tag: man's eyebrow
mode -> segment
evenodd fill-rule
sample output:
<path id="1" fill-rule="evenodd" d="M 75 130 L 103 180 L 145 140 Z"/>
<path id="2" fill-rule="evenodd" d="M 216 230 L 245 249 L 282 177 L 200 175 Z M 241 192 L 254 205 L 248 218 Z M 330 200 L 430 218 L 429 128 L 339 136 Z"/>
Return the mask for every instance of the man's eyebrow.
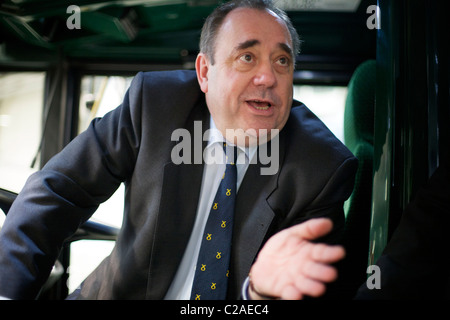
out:
<path id="1" fill-rule="evenodd" d="M 291 47 L 285 43 L 279 43 L 279 47 L 288 54 L 292 58 L 294 56 L 293 51 Z"/>
<path id="2" fill-rule="evenodd" d="M 235 47 L 235 51 L 239 51 L 247 49 L 251 47 L 253 47 L 260 44 L 261 43 L 260 41 L 255 39 L 251 39 L 243 42 L 239 44 Z M 285 43 L 282 43 L 282 42 L 278 44 L 279 48 L 284 51 L 292 57 L 293 57 L 293 51 L 291 47 Z"/>
<path id="3" fill-rule="evenodd" d="M 254 46 L 260 44 L 260 41 L 255 39 L 251 39 L 243 42 L 237 45 L 235 49 L 236 49 L 236 51 L 244 50 Z"/>

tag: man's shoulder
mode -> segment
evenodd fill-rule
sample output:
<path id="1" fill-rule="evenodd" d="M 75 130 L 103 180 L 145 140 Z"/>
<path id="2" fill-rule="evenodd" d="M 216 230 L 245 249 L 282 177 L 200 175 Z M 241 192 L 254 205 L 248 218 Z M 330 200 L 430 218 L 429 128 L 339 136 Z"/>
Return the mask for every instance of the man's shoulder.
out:
<path id="1" fill-rule="evenodd" d="M 339 161 L 354 157 L 350 151 L 329 129 L 316 115 L 301 102 L 294 101 L 290 116 L 286 125 L 286 132 L 289 142 L 289 148 L 303 158 L 305 155 L 331 159 Z"/>
<path id="2" fill-rule="evenodd" d="M 187 86 L 194 87 L 199 90 L 199 88 L 196 73 L 194 70 L 169 70 L 167 71 L 153 71 L 141 72 L 136 75 L 136 78 L 141 77 L 144 85 L 158 86 L 158 87 L 170 89 L 170 88 Z"/>
<path id="3" fill-rule="evenodd" d="M 135 77 L 130 85 L 129 94 L 131 99 L 138 102 L 142 106 L 144 110 L 152 110 L 146 115 L 153 119 L 157 119 L 158 115 L 164 118 L 171 117 L 172 120 L 175 115 L 178 119 L 186 118 L 195 106 L 199 106 L 203 110 L 204 100 L 204 95 L 200 89 L 195 71 L 189 70 L 174 70 L 172 71 L 159 71 L 139 72 Z"/>

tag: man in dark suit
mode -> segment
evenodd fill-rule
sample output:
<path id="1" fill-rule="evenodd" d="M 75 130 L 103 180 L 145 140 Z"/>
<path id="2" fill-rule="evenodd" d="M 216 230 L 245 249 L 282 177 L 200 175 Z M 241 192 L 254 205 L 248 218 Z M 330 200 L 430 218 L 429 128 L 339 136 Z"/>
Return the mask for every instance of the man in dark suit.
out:
<path id="1" fill-rule="evenodd" d="M 191 147 L 193 158 L 198 154 L 198 144 L 178 140 L 187 132 L 191 137 L 199 134 L 203 137 L 210 128 L 214 133 L 201 142 L 204 157 L 213 154 L 208 149 L 224 142 L 238 147 L 236 195 L 229 267 L 227 298 L 238 299 L 242 295 L 254 299 L 269 297 L 297 300 L 305 295 L 318 296 L 324 292 L 325 284 L 337 276 L 331 264 L 344 256 L 343 248 L 324 244 L 337 241 L 344 224 L 342 204 L 351 193 L 357 164 L 355 158 L 303 104 L 293 101 L 292 86 L 295 55 L 298 50 L 298 36 L 285 14 L 266 1 L 233 1 L 217 9 L 206 21 L 202 34 L 200 53 L 196 62 L 196 72 L 188 71 L 141 73 L 135 77 L 121 105 L 101 119 L 97 119 L 59 154 L 49 161 L 42 170 L 31 176 L 9 212 L 0 236 L 0 295 L 14 299 L 33 298 L 48 275 L 63 242 L 125 181 L 126 191 L 123 225 L 113 251 L 83 283 L 71 297 L 85 299 L 189 299 L 204 228 L 214 196 L 224 172 L 225 164 L 212 164 L 208 161 L 182 161 Z M 270 154 L 270 163 L 260 161 L 264 147 Z M 228 136 L 226 132 L 245 133 L 244 141 L 240 136 Z"/>

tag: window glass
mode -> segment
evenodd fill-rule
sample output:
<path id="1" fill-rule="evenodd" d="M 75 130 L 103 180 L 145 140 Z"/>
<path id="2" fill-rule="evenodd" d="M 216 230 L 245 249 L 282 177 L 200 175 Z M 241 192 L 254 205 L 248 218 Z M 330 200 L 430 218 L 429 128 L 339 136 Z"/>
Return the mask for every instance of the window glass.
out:
<path id="1" fill-rule="evenodd" d="M 35 168 L 30 167 L 37 152 L 41 136 L 43 105 L 43 98 L 45 79 L 45 72 L 0 72 L 0 187 L 15 192 L 19 192 L 22 188 L 29 175 L 38 169 L 36 164 Z"/>
<path id="2" fill-rule="evenodd" d="M 347 95 L 347 87 L 341 86 L 331 86 L 309 85 L 294 85 L 294 99 L 302 102 L 318 117 L 322 120 L 325 124 L 334 134 L 337 138 L 344 142 L 344 116 L 345 102 Z"/>
<path id="3" fill-rule="evenodd" d="M 82 240 L 71 243 L 70 249 L 70 258 L 69 277 L 67 283 L 69 293 L 73 292 L 84 280 L 100 263 L 105 257 L 109 255 L 115 245 L 115 241 L 99 240 Z"/>
<path id="4" fill-rule="evenodd" d="M 101 117 L 121 104 L 125 94 L 130 85 L 131 81 L 134 77 L 108 76 L 86 76 L 82 79 L 80 100 L 79 115 L 79 132 L 84 131 L 95 117 Z"/>
<path id="5" fill-rule="evenodd" d="M 5 214 L 1 208 L 0 210 L 0 229 L 1 229 L 4 223 L 5 217 L 6 217 Z"/>

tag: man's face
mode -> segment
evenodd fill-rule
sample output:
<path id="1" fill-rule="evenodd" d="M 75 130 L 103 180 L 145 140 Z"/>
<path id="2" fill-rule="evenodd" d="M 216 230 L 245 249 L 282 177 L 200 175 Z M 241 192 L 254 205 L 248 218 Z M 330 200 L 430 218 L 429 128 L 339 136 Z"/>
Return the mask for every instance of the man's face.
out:
<path id="1" fill-rule="evenodd" d="M 258 133 L 260 129 L 282 129 L 288 118 L 292 102 L 294 61 L 291 38 L 285 23 L 272 12 L 245 8 L 238 8 L 229 13 L 223 22 L 216 39 L 214 57 L 215 62 L 213 66 L 207 56 L 201 53 L 197 58 L 196 64 L 197 74 L 201 89 L 205 94 L 207 104 L 217 127 L 225 137 L 226 129 L 242 129 L 246 131 L 253 130 Z"/>

